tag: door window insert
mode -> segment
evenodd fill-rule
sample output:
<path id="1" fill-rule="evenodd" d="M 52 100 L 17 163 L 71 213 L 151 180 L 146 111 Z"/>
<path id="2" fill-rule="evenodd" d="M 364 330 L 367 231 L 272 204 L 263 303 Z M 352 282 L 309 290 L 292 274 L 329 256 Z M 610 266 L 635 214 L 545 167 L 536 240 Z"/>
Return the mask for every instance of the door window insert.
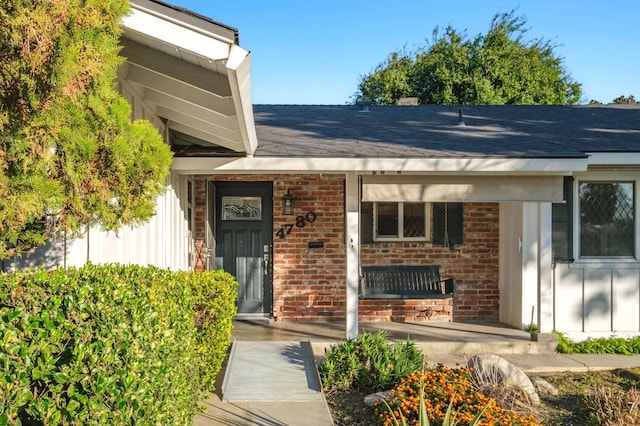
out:
<path id="1" fill-rule="evenodd" d="M 222 198 L 222 220 L 245 220 L 249 221 L 260 220 L 262 219 L 262 202 L 261 197 L 224 196 Z"/>

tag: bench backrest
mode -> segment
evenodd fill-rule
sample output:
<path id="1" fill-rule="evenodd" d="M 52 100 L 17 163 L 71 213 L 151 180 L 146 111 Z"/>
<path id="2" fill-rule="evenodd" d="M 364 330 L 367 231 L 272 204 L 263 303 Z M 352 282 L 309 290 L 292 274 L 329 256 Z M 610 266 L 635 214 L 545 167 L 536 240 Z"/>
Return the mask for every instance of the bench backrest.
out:
<path id="1" fill-rule="evenodd" d="M 421 266 L 375 267 L 362 267 L 362 276 L 361 292 L 363 297 L 376 297 L 376 295 L 387 295 L 391 297 L 416 297 L 443 294 L 443 289 L 438 264 Z"/>

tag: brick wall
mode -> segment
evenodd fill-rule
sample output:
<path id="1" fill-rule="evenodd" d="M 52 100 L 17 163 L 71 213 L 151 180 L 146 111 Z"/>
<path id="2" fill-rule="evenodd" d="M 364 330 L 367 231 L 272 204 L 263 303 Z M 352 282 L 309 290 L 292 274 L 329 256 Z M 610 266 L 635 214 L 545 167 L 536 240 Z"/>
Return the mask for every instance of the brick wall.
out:
<path id="1" fill-rule="evenodd" d="M 280 176 L 274 183 L 274 228 L 295 222 L 296 216 L 305 216 L 310 212 L 315 213 L 315 221 L 302 228 L 294 227 L 291 233 L 283 238 L 274 238 L 274 320 L 315 321 L 320 320 L 345 319 L 346 279 L 346 253 L 344 241 L 344 175 L 310 175 L 308 176 Z M 285 194 L 288 188 L 295 197 L 295 216 L 282 216 L 281 196 Z M 324 242 L 324 248 L 309 248 L 309 242 Z"/>
<path id="2" fill-rule="evenodd" d="M 199 176 L 195 179 L 196 193 L 195 226 L 196 269 L 201 270 L 206 267 L 204 251 L 205 219 L 205 184 L 207 180 L 234 181 L 273 181 L 274 226 L 273 293 L 273 318 L 277 321 L 287 320 L 298 321 L 344 320 L 346 301 L 346 251 L 344 241 L 344 175 L 317 175 L 217 176 Z M 378 242 L 362 246 L 362 265 L 439 264 L 442 278 L 457 277 L 457 297 L 453 302 L 449 299 L 393 300 L 360 300 L 359 305 L 359 321 L 498 320 L 498 203 L 475 203 L 464 205 L 464 243 L 452 249 L 425 242 L 398 243 Z M 297 216 L 305 216 L 310 212 L 315 213 L 315 221 L 302 227 L 294 226 L 283 239 L 275 234 L 283 225 L 295 224 Z M 281 199 L 288 189 L 295 198 L 295 216 L 283 216 Z M 324 248 L 309 248 L 309 242 L 324 242 Z"/>
<path id="3" fill-rule="evenodd" d="M 287 320 L 300 321 L 341 320 L 345 319 L 346 277 L 346 254 L 344 240 L 344 175 L 313 175 L 225 176 L 201 176 L 196 179 L 196 219 L 195 242 L 197 250 L 202 251 L 204 247 L 205 223 L 205 180 L 234 181 L 273 181 L 274 228 L 273 239 L 273 317 L 276 321 Z M 286 194 L 288 189 L 295 198 L 295 215 L 282 215 L 282 196 Z M 275 234 L 286 224 L 294 224 L 290 233 L 281 238 Z M 309 242 L 323 242 L 324 248 L 309 248 Z M 296 226 L 297 216 L 305 217 L 304 227 Z M 206 265 L 200 261 L 198 269 L 203 269 Z"/>
<path id="4" fill-rule="evenodd" d="M 420 300 L 418 304 L 413 300 L 382 301 L 378 300 L 360 301 L 360 316 L 365 320 L 402 319 L 401 312 L 406 312 L 405 319 L 409 321 L 430 320 L 447 320 L 463 321 L 467 320 L 490 321 L 497 321 L 499 296 L 498 283 L 499 227 L 498 203 L 464 203 L 463 242 L 452 249 L 428 242 L 376 242 L 362 246 L 361 260 L 362 266 L 383 265 L 405 265 L 428 264 L 440 265 L 441 278 L 455 277 L 457 281 L 457 297 L 453 300 Z"/>

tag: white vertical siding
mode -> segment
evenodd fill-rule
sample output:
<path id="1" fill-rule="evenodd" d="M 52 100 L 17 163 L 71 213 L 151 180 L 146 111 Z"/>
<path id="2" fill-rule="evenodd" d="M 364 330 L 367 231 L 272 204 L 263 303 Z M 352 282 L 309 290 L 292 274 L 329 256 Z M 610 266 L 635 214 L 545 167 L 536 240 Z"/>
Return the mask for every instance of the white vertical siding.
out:
<path id="1" fill-rule="evenodd" d="M 613 312 L 612 319 L 612 329 L 623 332 L 640 332 L 640 269 L 620 269 L 613 270 L 612 281 L 612 308 Z"/>
<path id="2" fill-rule="evenodd" d="M 166 193 L 157 199 L 156 215 L 148 222 L 137 227 L 125 227 L 117 232 L 107 232 L 94 228 L 75 240 L 58 239 L 45 246 L 5 262 L 5 270 L 9 271 L 43 266 L 49 269 L 59 266 L 81 266 L 88 262 L 97 264 L 112 263 L 150 265 L 177 270 L 185 270 L 190 268 L 187 248 L 188 236 L 186 215 L 181 198 L 187 194 L 183 189 L 184 178 L 177 176 L 171 176 L 172 185 L 167 187 Z"/>
<path id="3" fill-rule="evenodd" d="M 610 331 L 612 326 L 611 321 L 612 306 L 611 293 L 611 269 L 585 269 L 584 274 L 584 281 L 587 285 L 583 285 L 583 293 L 584 331 L 589 332 L 603 332 Z"/>
<path id="4" fill-rule="evenodd" d="M 538 203 L 523 203 L 522 255 L 522 298 L 520 302 L 522 306 L 522 324 L 529 324 L 531 321 L 531 314 L 533 310 L 534 317 L 533 322 L 538 324 L 539 312 L 538 297 L 540 273 L 539 269 L 540 255 L 539 224 L 540 207 Z"/>
<path id="5" fill-rule="evenodd" d="M 577 340 L 582 340 L 588 337 L 607 337 L 613 335 L 627 336 L 640 334 L 640 266 L 632 264 L 592 264 L 563 264 L 556 264 L 554 271 L 555 295 L 555 328 Z"/>
<path id="6" fill-rule="evenodd" d="M 538 320 L 539 330 L 544 333 L 548 333 L 552 332 L 554 328 L 553 319 L 554 301 L 553 296 L 553 278 L 551 270 L 553 264 L 552 241 L 552 203 L 539 203 L 539 220 L 538 224 L 539 232 L 539 248 L 538 267 L 539 273 L 538 296 L 539 317 Z"/>
<path id="7" fill-rule="evenodd" d="M 583 331 L 583 269 L 570 269 L 567 264 L 559 263 L 555 266 L 554 273 L 554 278 L 555 298 L 554 302 L 555 322 L 555 328 L 560 331 Z"/>

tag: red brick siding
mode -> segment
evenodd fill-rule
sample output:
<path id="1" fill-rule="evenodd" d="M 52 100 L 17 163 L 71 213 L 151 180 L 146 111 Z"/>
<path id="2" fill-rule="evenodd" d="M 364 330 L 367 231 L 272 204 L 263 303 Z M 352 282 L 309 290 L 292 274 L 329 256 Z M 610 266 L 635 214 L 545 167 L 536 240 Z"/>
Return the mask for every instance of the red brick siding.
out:
<path id="1" fill-rule="evenodd" d="M 346 253 L 344 241 L 344 175 L 322 175 L 198 176 L 195 180 L 196 193 L 195 228 L 196 270 L 205 269 L 205 184 L 207 180 L 231 181 L 273 181 L 274 228 L 273 291 L 273 318 L 278 321 L 287 320 L 299 321 L 344 320 L 346 291 Z M 464 205 L 464 242 L 453 249 L 425 242 L 379 242 L 362 245 L 362 265 L 439 264 L 442 278 L 457 277 L 457 299 L 384 300 L 359 300 L 359 321 L 482 320 L 498 320 L 498 203 L 473 203 Z M 317 220 L 302 228 L 296 227 L 282 239 L 274 235 L 282 225 L 295 222 L 296 216 L 303 215 L 314 211 Z M 295 216 L 283 216 L 281 198 L 289 189 L 295 199 Z M 310 249 L 308 243 L 318 241 L 324 242 L 324 248 Z"/>
<path id="2" fill-rule="evenodd" d="M 391 321 L 404 322 L 444 320 L 450 321 L 452 317 L 453 302 L 451 298 L 448 299 L 409 299 L 403 300 L 399 299 L 377 300 L 379 299 L 359 300 L 359 321 L 373 322 L 378 321 Z"/>
<path id="3" fill-rule="evenodd" d="M 225 176 L 200 176 L 196 181 L 197 193 L 196 206 L 196 248 L 204 247 L 205 218 L 204 197 L 206 180 L 232 181 L 273 181 L 274 230 L 273 265 L 273 318 L 278 321 L 285 320 L 301 321 L 340 320 L 345 319 L 346 279 L 346 254 L 344 240 L 344 175 L 315 175 Z M 274 235 L 282 226 L 296 222 L 296 216 L 305 216 L 309 212 L 315 213 L 316 220 L 303 227 L 294 226 L 289 234 L 282 239 Z M 295 215 L 282 215 L 282 197 L 288 189 L 295 198 Z M 324 248 L 308 248 L 309 242 L 324 242 Z M 201 262 L 197 269 L 202 269 L 206 266 Z"/>
<path id="4" fill-rule="evenodd" d="M 430 319 L 450 319 L 458 321 L 470 320 L 497 321 L 499 296 L 498 285 L 499 225 L 499 209 L 497 203 L 464 203 L 463 242 L 452 249 L 427 242 L 376 242 L 362 246 L 361 260 L 362 266 L 381 265 L 405 265 L 428 264 L 440 265 L 441 278 L 455 277 L 457 281 L 457 296 L 453 302 L 453 306 L 443 305 L 441 300 L 421 300 L 420 308 L 415 310 L 407 309 L 406 319 L 412 321 L 430 318 L 422 313 L 426 308 L 432 315 Z M 395 311 L 392 317 L 399 319 L 400 305 L 409 301 L 369 301 L 360 303 L 360 317 L 376 319 L 376 309 L 387 309 L 386 304 L 393 303 Z"/>

